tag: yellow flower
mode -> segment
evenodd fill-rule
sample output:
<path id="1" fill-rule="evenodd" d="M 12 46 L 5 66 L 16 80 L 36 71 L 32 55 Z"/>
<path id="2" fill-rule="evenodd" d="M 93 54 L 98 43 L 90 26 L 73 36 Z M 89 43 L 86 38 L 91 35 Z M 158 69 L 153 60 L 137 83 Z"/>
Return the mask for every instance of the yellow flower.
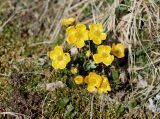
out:
<path id="1" fill-rule="evenodd" d="M 70 58 L 70 54 L 68 53 L 64 53 L 62 47 L 60 46 L 56 46 L 53 51 L 50 51 L 49 54 L 50 59 L 51 57 L 52 62 L 52 66 L 56 69 L 64 69 L 68 63 L 69 63 L 71 59 Z"/>
<path id="2" fill-rule="evenodd" d="M 90 72 L 87 78 L 87 81 L 86 81 L 88 85 L 87 88 L 88 91 L 91 92 L 95 92 L 96 91 L 96 87 L 97 89 L 100 85 L 102 80 L 101 76 L 97 74 L 94 72 Z"/>
<path id="3" fill-rule="evenodd" d="M 71 18 L 73 17 L 66 19 L 62 19 L 61 23 L 62 21 L 62 25 L 68 26 L 74 22 L 75 20 L 75 18 Z"/>
<path id="4" fill-rule="evenodd" d="M 91 40 L 96 44 L 98 45 L 102 43 L 102 40 L 105 40 L 107 35 L 107 34 L 102 32 L 104 31 L 102 24 L 93 24 L 91 25 L 90 26 L 89 36 L 90 40 Z"/>
<path id="5" fill-rule="evenodd" d="M 89 49 L 86 53 L 86 56 L 89 58 L 91 54 L 91 51 Z"/>
<path id="6" fill-rule="evenodd" d="M 94 72 L 90 72 L 88 76 L 88 85 L 93 85 L 91 86 L 99 87 L 101 83 L 102 79 L 100 75 L 99 75 Z"/>
<path id="7" fill-rule="evenodd" d="M 72 75 L 73 74 L 77 74 L 78 70 L 76 67 L 72 67 L 71 70 Z"/>
<path id="8" fill-rule="evenodd" d="M 118 44 L 114 45 L 116 44 L 112 44 L 112 51 L 113 55 L 114 55 L 119 58 L 123 58 L 125 55 L 124 51 L 125 53 L 125 48 L 123 44 L 119 43 Z"/>
<path id="9" fill-rule="evenodd" d="M 99 89 L 97 89 L 99 94 L 103 93 L 107 93 L 107 91 L 111 91 L 110 83 L 109 82 L 107 77 L 103 76 L 100 77 L 102 77 L 102 81 L 100 87 L 97 88 Z"/>
<path id="10" fill-rule="evenodd" d="M 102 45 L 98 46 L 97 50 L 98 48 L 98 53 L 93 55 L 93 58 L 96 64 L 97 63 L 98 64 L 99 63 L 103 63 L 107 66 L 108 66 L 113 62 L 114 58 L 114 56 L 112 55 L 110 55 L 111 49 L 111 47 L 106 45 Z"/>
<path id="11" fill-rule="evenodd" d="M 107 91 L 111 91 L 110 83 L 109 82 L 107 77 L 103 76 L 101 76 L 97 74 L 94 72 L 90 72 L 89 75 L 84 78 L 84 81 L 87 85 L 87 90 L 90 92 L 97 92 L 97 90 L 99 94 L 103 93 L 107 93 Z"/>
<path id="12" fill-rule="evenodd" d="M 78 24 L 77 23 L 76 28 L 73 26 L 68 27 L 66 30 L 67 34 L 67 38 L 66 39 L 69 44 L 73 44 L 77 46 L 78 48 L 82 48 L 85 44 L 85 41 L 88 40 L 88 30 L 86 30 L 86 26 L 83 24 Z"/>
<path id="13" fill-rule="evenodd" d="M 82 76 L 80 75 L 79 75 L 75 77 L 74 80 L 76 84 L 83 84 L 83 80 L 84 80 Z"/>

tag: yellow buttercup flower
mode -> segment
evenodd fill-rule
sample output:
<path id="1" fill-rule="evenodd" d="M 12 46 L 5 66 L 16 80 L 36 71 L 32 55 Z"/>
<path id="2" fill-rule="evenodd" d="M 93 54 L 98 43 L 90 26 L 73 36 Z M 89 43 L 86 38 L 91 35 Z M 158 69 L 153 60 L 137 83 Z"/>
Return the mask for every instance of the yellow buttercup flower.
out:
<path id="1" fill-rule="evenodd" d="M 102 80 L 101 76 L 97 74 L 94 72 L 90 72 L 87 78 L 87 85 L 88 83 L 87 90 L 90 92 L 95 92 L 96 91 L 96 87 L 97 89 L 100 85 Z"/>
<path id="2" fill-rule="evenodd" d="M 79 75 L 75 77 L 74 80 L 76 84 L 83 84 L 83 80 L 84 80 L 82 76 L 80 75 Z"/>
<path id="3" fill-rule="evenodd" d="M 99 89 L 97 89 L 99 94 L 103 93 L 107 93 L 107 91 L 111 91 L 110 83 L 109 82 L 107 77 L 103 76 L 100 77 L 102 77 L 102 81 L 100 87 L 97 88 Z"/>
<path id="4" fill-rule="evenodd" d="M 65 53 L 63 52 L 63 48 L 60 46 L 56 46 L 53 51 L 50 51 L 49 54 L 50 59 L 51 57 L 52 62 L 52 66 L 56 69 L 64 69 L 68 63 L 69 63 L 71 59 L 70 58 L 70 54 L 69 53 Z"/>
<path id="5" fill-rule="evenodd" d="M 86 53 L 86 56 L 89 57 L 91 56 L 91 51 L 89 49 Z"/>
<path id="6" fill-rule="evenodd" d="M 67 19 L 62 19 L 61 23 L 62 21 L 62 25 L 68 26 L 72 24 L 75 20 L 76 19 L 72 17 Z"/>
<path id="7" fill-rule="evenodd" d="M 89 36 L 90 40 L 91 40 L 96 44 L 98 45 L 102 43 L 102 40 L 105 40 L 107 35 L 107 34 L 102 32 L 104 31 L 102 24 L 94 24 L 90 25 L 89 29 L 90 28 L 89 32 Z"/>
<path id="8" fill-rule="evenodd" d="M 77 74 L 78 70 L 76 67 L 72 67 L 71 70 L 72 75 L 73 74 Z"/>
<path id="9" fill-rule="evenodd" d="M 118 44 L 114 45 L 116 44 L 112 44 L 112 51 L 113 55 L 117 57 L 118 58 L 123 58 L 125 55 L 124 51 L 125 53 L 125 48 L 123 44 L 119 43 Z"/>
<path id="10" fill-rule="evenodd" d="M 107 66 L 108 66 L 113 62 L 114 58 L 114 56 L 110 54 L 111 50 L 111 47 L 106 45 L 102 45 L 98 46 L 97 50 L 98 48 L 98 53 L 93 55 L 93 58 L 96 64 L 97 63 L 98 64 L 99 63 L 103 63 Z"/>
<path id="11" fill-rule="evenodd" d="M 103 76 L 101 76 L 97 74 L 94 72 L 90 72 L 89 75 L 84 78 L 83 82 L 87 84 L 87 89 L 88 91 L 93 93 L 94 92 L 98 92 L 99 94 L 104 93 L 108 93 L 106 92 L 111 91 L 110 83 L 109 82 L 107 77 Z"/>
<path id="12" fill-rule="evenodd" d="M 73 44 L 77 46 L 78 48 L 82 48 L 85 44 L 85 41 L 88 40 L 88 30 L 86 30 L 86 26 L 83 24 L 77 24 L 76 27 L 72 26 L 68 27 L 66 30 L 67 34 L 67 38 L 66 39 L 69 44 Z"/>

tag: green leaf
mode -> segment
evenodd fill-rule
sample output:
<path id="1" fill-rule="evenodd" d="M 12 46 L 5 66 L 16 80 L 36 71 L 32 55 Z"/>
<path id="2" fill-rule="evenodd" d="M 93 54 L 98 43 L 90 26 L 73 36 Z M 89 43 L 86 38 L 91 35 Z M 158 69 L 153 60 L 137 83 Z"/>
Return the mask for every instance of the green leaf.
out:
<path id="1" fill-rule="evenodd" d="M 112 70 L 111 75 L 113 79 L 118 79 L 119 78 L 119 74 L 118 71 L 113 71 Z"/>
<path id="2" fill-rule="evenodd" d="M 64 115 L 65 117 L 69 116 L 74 109 L 74 106 L 73 108 L 72 104 L 68 105 L 67 104 L 67 108 Z"/>
<path id="3" fill-rule="evenodd" d="M 98 66 L 96 66 L 94 61 L 93 60 L 89 60 L 89 62 L 85 63 L 84 66 L 87 71 L 91 69 L 94 69 Z"/>
<path id="4" fill-rule="evenodd" d="M 66 79 L 66 83 L 67 87 L 69 87 L 71 89 L 75 89 L 76 87 L 76 85 L 74 81 L 70 79 Z"/>
<path id="5" fill-rule="evenodd" d="M 3 21 L 5 18 L 3 15 L 0 15 L 0 21 Z"/>
<path id="6" fill-rule="evenodd" d="M 130 102 L 128 106 L 129 110 L 130 111 L 131 111 L 137 106 L 137 102 L 135 101 L 131 101 L 133 102 Z"/>
<path id="7" fill-rule="evenodd" d="M 128 7 L 125 5 L 121 4 L 118 8 L 118 11 L 119 9 L 122 13 L 124 11 L 128 11 Z"/>
<path id="8" fill-rule="evenodd" d="M 56 103 L 58 106 L 62 108 L 66 106 L 66 105 L 69 101 L 70 100 L 66 97 L 62 98 L 64 99 L 59 99 Z"/>
<path id="9" fill-rule="evenodd" d="M 117 109 L 117 113 L 121 114 L 120 115 L 124 113 L 125 109 L 124 106 L 120 105 L 119 105 Z"/>
<path id="10" fill-rule="evenodd" d="M 87 5 L 89 6 L 87 7 L 82 11 L 85 15 L 87 17 L 91 16 L 92 14 L 92 10 L 91 5 Z"/>
<path id="11" fill-rule="evenodd" d="M 118 79 L 114 79 L 116 80 L 111 80 L 111 86 L 113 90 L 119 90 L 117 89 L 121 88 L 122 84 L 120 80 Z"/>

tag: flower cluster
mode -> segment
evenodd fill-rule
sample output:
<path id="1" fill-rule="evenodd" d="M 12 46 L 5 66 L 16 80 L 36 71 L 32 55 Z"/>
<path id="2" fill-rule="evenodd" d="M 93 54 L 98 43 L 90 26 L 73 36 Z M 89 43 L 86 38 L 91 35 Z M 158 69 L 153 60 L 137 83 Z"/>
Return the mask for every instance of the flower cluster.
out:
<path id="1" fill-rule="evenodd" d="M 96 44 L 98 45 L 102 43 L 102 40 L 105 40 L 107 35 L 105 34 L 107 33 L 103 33 L 104 30 L 102 24 L 94 24 L 90 25 L 89 30 L 87 30 L 85 25 L 83 24 L 78 24 L 74 27 L 75 26 L 71 26 L 66 29 L 67 35 L 66 41 L 70 44 L 74 44 L 75 45 L 79 48 L 81 48 L 85 46 L 85 41 L 90 40 L 91 40 Z"/>
<path id="2" fill-rule="evenodd" d="M 107 35 L 104 31 L 103 25 L 98 23 L 90 24 L 88 28 L 85 24 L 79 23 L 75 25 L 74 26 L 75 20 L 74 18 L 70 18 L 68 19 L 63 19 L 62 21 L 62 25 L 66 26 L 66 40 L 69 45 L 74 46 L 75 46 L 80 49 L 82 49 L 78 51 L 83 51 L 83 48 L 86 54 L 82 56 L 89 60 L 91 58 L 95 64 L 100 65 L 110 66 L 113 62 L 115 58 L 123 58 L 125 55 L 125 49 L 123 44 L 122 43 L 112 44 L 112 46 L 104 44 L 102 44 L 106 41 Z M 79 71 L 77 66 L 74 65 L 76 64 L 70 64 L 75 66 L 76 67 L 72 67 L 71 66 L 70 71 L 72 75 L 77 75 L 74 79 L 75 83 L 78 84 L 83 84 L 87 85 L 87 90 L 90 92 L 106 93 L 111 90 L 110 84 L 106 74 L 100 75 L 99 76 L 96 70 L 88 72 L 87 71 L 88 75 L 87 76 L 79 75 L 83 72 L 81 71 L 83 70 Z M 52 66 L 56 69 L 62 69 L 66 68 L 67 64 L 71 61 L 71 57 L 69 53 L 65 53 L 63 52 L 63 48 L 61 46 L 57 46 L 53 49 L 54 50 L 49 52 L 49 57 L 51 58 L 52 62 Z M 92 49 L 90 45 L 91 42 L 94 48 L 96 48 L 96 51 L 90 50 Z M 90 47 L 87 51 L 85 50 L 89 47 Z"/>
<path id="3" fill-rule="evenodd" d="M 108 78 L 103 75 L 101 76 L 97 74 L 94 72 L 90 72 L 89 75 L 84 78 L 82 77 L 84 76 L 79 75 L 74 78 L 76 84 L 83 84 L 83 83 L 87 84 L 87 90 L 90 92 L 98 92 L 99 94 L 104 93 L 108 93 L 106 92 L 111 91 L 110 82 L 109 84 Z"/>

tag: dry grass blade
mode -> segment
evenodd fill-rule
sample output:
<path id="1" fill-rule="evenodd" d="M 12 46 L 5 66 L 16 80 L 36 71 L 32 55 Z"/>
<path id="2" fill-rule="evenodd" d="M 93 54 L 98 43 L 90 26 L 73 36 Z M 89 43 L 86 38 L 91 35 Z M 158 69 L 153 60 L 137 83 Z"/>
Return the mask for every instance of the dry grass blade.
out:
<path id="1" fill-rule="evenodd" d="M 17 118 L 20 116 L 22 116 L 23 118 L 27 117 L 25 118 L 32 119 L 28 116 L 20 113 L 10 112 L 1 112 L 0 115 L 9 115 L 13 116 Z"/>

